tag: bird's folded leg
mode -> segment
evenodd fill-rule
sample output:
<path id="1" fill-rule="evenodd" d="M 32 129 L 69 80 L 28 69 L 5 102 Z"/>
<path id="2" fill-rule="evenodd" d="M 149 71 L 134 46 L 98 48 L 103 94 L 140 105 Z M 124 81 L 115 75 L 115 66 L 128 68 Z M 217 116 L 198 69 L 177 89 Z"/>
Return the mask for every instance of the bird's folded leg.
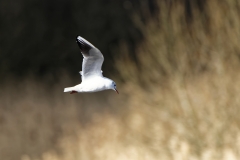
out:
<path id="1" fill-rule="evenodd" d="M 73 91 L 70 92 L 70 94 L 78 93 L 78 92 L 73 90 Z"/>

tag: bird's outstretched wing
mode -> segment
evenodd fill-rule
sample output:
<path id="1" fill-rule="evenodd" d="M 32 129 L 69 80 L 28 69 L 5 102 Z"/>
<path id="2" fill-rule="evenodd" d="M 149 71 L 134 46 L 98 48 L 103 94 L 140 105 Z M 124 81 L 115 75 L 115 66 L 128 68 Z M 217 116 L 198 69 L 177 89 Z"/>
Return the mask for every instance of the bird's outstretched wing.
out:
<path id="1" fill-rule="evenodd" d="M 84 79 L 87 79 L 91 77 L 98 76 L 102 76 L 102 72 L 101 70 L 102 64 L 104 60 L 104 58 L 101 52 L 94 46 L 89 42 L 83 38 L 79 36 L 77 36 L 76 41 L 84 58 L 83 57 L 82 70 L 82 74 L 81 72 L 82 77 L 82 81 L 84 81 Z"/>

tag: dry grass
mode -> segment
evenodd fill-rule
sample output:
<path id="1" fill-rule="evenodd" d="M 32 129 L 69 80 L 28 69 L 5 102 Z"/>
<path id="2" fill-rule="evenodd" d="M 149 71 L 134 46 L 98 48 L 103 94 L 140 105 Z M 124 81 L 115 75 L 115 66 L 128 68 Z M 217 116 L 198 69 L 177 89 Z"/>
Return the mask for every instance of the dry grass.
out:
<path id="1" fill-rule="evenodd" d="M 240 34 L 239 4 L 235 0 L 221 1 L 207 1 L 204 14 L 194 9 L 194 18 L 190 26 L 184 19 L 184 9 L 182 3 L 174 3 L 171 9 L 167 11 L 164 3 L 160 4 L 161 11 L 157 19 L 152 19 L 147 26 L 142 24 L 137 16 L 133 17 L 138 25 L 143 29 L 145 40 L 137 49 L 138 53 L 137 57 L 142 67 L 135 65 L 128 57 L 128 51 L 126 45 L 122 44 L 123 61 L 118 61 L 117 66 L 125 83 L 118 85 L 121 94 L 116 96 L 113 92 L 109 91 L 92 94 L 86 94 L 70 95 L 62 93 L 62 88 L 75 83 L 69 81 L 68 77 L 54 86 L 46 87 L 43 82 L 28 80 L 20 83 L 8 82 L 2 86 L 0 93 L 0 158 L 6 160 L 20 159 L 25 160 L 67 160 L 71 159 L 80 160 L 110 160 L 114 159 L 118 160 L 139 159 L 194 160 L 199 159 L 203 160 L 224 159 L 234 160 L 240 158 L 240 97 L 240 76 L 239 72 Z"/>
<path id="2" fill-rule="evenodd" d="M 24 160 L 32 159 L 53 160 L 82 159 L 171 159 L 239 159 L 240 139 L 239 131 L 240 121 L 239 117 L 240 111 L 239 107 L 240 103 L 239 97 L 240 89 L 236 86 L 240 85 L 240 75 L 233 74 L 232 72 L 222 74 L 205 74 L 198 78 L 183 79 L 179 81 L 179 77 L 172 78 L 164 88 L 157 86 L 150 91 L 145 91 L 141 87 L 130 84 L 120 87 L 122 91 L 120 96 L 113 94 L 111 91 L 97 94 L 79 95 L 73 95 L 63 94 L 57 91 L 49 92 L 38 85 L 27 82 L 20 88 L 21 96 L 14 92 L 7 93 L 8 89 L 1 93 L 1 122 L 0 143 L 1 157 L 7 160 L 20 158 Z M 94 102 L 89 98 L 94 98 Z"/>

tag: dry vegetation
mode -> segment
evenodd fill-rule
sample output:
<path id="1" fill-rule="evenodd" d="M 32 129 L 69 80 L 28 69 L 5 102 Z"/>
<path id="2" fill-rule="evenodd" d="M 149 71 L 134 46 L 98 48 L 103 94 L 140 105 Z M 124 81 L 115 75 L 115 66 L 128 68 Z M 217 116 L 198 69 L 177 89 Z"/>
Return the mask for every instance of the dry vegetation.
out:
<path id="1" fill-rule="evenodd" d="M 228 0 L 219 2 L 209 0 L 206 5 L 204 13 L 194 9 L 192 23 L 186 22 L 183 5 L 175 2 L 170 9 L 164 3 L 159 5 L 161 11 L 158 16 L 151 20 L 147 26 L 142 24 L 137 15 L 133 17 L 138 25 L 142 28 L 146 40 L 137 48 L 140 67 L 131 62 L 127 55 L 128 51 L 126 45 L 121 44 L 123 60 L 116 64 L 125 82 L 118 85 L 121 95 L 116 95 L 110 91 L 92 94 L 86 94 L 70 95 L 62 93 L 62 88 L 67 85 L 71 85 L 69 78 L 65 76 L 64 81 L 50 87 L 44 87 L 42 82 L 34 80 L 26 80 L 20 85 L 11 81 L 2 87 L 0 94 L 0 158 L 6 160 L 20 159 L 25 160 L 67 160 L 71 159 L 80 160 L 107 160 L 160 159 L 173 160 L 200 159 L 204 160 L 221 159 L 235 160 L 240 158 L 240 76 L 239 71 L 240 39 L 240 21 L 238 1 Z"/>

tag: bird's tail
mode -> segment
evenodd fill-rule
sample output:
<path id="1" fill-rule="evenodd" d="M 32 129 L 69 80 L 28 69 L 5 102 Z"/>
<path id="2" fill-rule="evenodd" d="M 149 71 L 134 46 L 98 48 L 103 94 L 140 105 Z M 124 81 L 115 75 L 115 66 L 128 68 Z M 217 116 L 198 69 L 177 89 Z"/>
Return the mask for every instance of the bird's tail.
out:
<path id="1" fill-rule="evenodd" d="M 64 92 L 71 92 L 72 91 L 72 87 L 67 87 L 69 88 L 64 88 Z"/>
<path id="2" fill-rule="evenodd" d="M 70 94 L 77 93 L 79 93 L 73 89 L 75 88 L 73 87 L 67 87 L 69 88 L 64 88 L 64 91 L 62 92 L 70 92 Z"/>

